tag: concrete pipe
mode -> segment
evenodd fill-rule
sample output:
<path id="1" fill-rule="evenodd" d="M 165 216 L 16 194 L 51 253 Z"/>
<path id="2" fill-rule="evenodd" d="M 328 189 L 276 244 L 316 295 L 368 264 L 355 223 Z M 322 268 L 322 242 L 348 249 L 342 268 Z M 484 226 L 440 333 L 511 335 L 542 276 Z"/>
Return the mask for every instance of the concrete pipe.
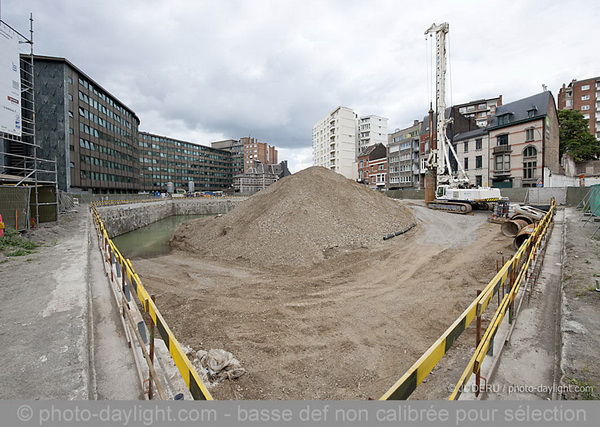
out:
<path id="1" fill-rule="evenodd" d="M 527 240 L 534 231 L 535 229 L 535 225 L 533 224 L 529 224 L 520 230 L 518 234 L 515 237 L 513 242 L 514 248 L 518 250 L 521 245 Z"/>
<path id="2" fill-rule="evenodd" d="M 517 220 L 512 220 L 505 222 L 501 225 L 501 230 L 504 235 L 508 237 L 515 237 L 519 232 L 523 228 L 529 224 L 526 221 L 521 219 L 515 219 Z"/>

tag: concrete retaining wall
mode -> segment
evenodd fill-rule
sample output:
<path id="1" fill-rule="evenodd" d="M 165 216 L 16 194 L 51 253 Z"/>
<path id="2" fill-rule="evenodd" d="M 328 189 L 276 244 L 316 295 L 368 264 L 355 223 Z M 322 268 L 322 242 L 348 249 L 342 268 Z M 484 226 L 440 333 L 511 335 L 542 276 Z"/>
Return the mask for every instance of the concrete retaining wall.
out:
<path id="1" fill-rule="evenodd" d="M 207 199 L 170 200 L 157 202 L 137 203 L 124 205 L 108 206 L 101 206 L 97 207 L 98 212 L 101 216 L 110 238 L 118 236 L 145 226 L 173 215 L 182 215 L 225 214 L 231 210 L 245 199 L 241 198 L 234 199 L 206 200 Z"/>

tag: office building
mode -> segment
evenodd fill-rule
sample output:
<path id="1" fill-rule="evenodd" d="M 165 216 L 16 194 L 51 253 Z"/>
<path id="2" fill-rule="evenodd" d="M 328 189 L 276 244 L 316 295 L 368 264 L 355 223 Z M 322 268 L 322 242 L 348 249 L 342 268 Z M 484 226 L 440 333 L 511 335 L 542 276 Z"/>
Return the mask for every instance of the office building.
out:
<path id="1" fill-rule="evenodd" d="M 232 152 L 218 149 L 172 138 L 144 132 L 140 132 L 139 139 L 140 189 L 144 191 L 153 191 L 166 192 L 168 183 L 173 182 L 175 191 L 188 191 L 192 182 L 192 188 L 196 191 L 233 191 Z"/>
<path id="2" fill-rule="evenodd" d="M 137 193 L 140 187 L 137 137 L 140 120 L 134 112 L 73 64 L 64 58 L 41 56 L 34 56 L 35 109 L 37 118 L 35 127 L 37 141 L 43 158 L 57 160 L 58 184 L 59 189 L 72 192 L 115 193 Z"/>

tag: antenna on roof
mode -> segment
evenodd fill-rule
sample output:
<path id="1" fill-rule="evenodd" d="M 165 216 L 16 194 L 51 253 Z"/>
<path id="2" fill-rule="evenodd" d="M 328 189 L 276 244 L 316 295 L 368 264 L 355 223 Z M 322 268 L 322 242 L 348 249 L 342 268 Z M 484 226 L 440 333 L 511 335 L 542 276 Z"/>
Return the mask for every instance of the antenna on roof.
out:
<path id="1" fill-rule="evenodd" d="M 547 90 L 547 85 L 543 84 L 542 83 L 543 92 L 546 92 Z"/>

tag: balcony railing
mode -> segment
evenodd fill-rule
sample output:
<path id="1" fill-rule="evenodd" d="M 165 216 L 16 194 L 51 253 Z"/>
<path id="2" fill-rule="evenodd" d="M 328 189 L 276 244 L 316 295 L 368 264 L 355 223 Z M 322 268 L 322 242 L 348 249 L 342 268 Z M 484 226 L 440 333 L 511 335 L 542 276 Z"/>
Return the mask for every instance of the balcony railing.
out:
<path id="1" fill-rule="evenodd" d="M 506 153 L 508 153 L 512 151 L 510 145 L 498 145 L 500 146 L 493 147 L 493 154 Z"/>

